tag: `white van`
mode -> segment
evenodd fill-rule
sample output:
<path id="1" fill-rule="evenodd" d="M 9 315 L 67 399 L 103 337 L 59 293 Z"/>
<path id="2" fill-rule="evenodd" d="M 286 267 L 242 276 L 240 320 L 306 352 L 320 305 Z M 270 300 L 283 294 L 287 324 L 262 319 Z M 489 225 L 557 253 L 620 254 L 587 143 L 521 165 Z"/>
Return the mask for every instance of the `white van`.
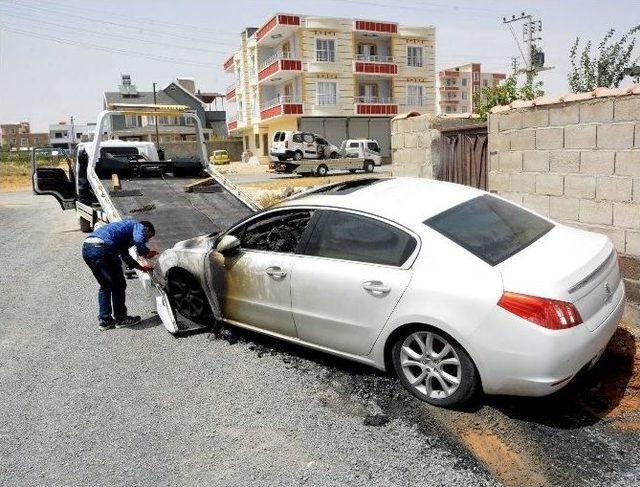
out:
<path id="1" fill-rule="evenodd" d="M 340 153 L 344 158 L 355 158 L 362 159 L 366 161 L 373 161 L 375 166 L 380 166 L 382 162 L 379 145 L 376 140 L 366 139 L 350 139 L 344 141 L 341 146 Z"/>
<path id="2" fill-rule="evenodd" d="M 274 133 L 270 152 L 273 161 L 284 161 L 291 158 L 295 161 L 301 161 L 304 159 L 326 159 L 339 157 L 339 149 L 335 146 L 331 144 L 319 135 L 307 132 L 279 131 Z"/>

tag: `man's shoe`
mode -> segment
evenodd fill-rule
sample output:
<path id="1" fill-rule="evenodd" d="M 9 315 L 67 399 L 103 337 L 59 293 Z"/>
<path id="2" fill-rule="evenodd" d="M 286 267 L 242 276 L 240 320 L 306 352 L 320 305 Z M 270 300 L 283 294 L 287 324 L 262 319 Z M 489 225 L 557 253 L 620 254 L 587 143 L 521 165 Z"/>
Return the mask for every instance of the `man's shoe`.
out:
<path id="1" fill-rule="evenodd" d="M 100 320 L 99 323 L 98 329 L 101 331 L 105 331 L 114 328 L 115 324 L 115 320 L 111 319 L 107 319 L 103 320 Z"/>
<path id="2" fill-rule="evenodd" d="M 115 322 L 115 328 L 121 328 L 131 326 L 136 324 L 140 322 L 142 317 L 138 316 L 128 316 L 124 318 Z"/>

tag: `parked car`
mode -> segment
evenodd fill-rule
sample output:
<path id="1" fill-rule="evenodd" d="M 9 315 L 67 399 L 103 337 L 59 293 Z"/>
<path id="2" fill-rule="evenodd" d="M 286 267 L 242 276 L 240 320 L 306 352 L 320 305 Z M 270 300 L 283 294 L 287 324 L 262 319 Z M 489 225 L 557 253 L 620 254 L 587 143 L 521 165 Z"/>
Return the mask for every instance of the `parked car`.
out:
<path id="1" fill-rule="evenodd" d="M 335 158 L 339 157 L 339 148 L 331 144 L 322 137 L 316 134 L 305 132 L 279 131 L 274 133 L 270 153 L 272 157 L 272 161 L 285 161 L 292 158 L 295 161 L 301 161 L 304 159 L 316 159 Z"/>
<path id="2" fill-rule="evenodd" d="M 224 165 L 230 163 L 230 159 L 227 150 L 214 150 L 210 158 L 210 162 L 216 165 Z"/>
<path id="3" fill-rule="evenodd" d="M 344 141 L 341 145 L 340 152 L 341 156 L 347 158 L 355 158 L 373 162 L 375 166 L 381 166 L 382 161 L 379 144 L 376 140 L 366 139 L 350 139 Z"/>
<path id="4" fill-rule="evenodd" d="M 158 263 L 175 309 L 190 319 L 199 320 L 212 315 L 215 319 L 396 373 L 405 388 L 421 400 L 444 407 L 462 403 L 477 393 L 541 396 L 560 390 L 580 371 L 596 363 L 616 329 L 623 310 L 625 293 L 615 249 L 608 237 L 562 225 L 497 196 L 469 187 L 423 179 L 402 178 L 357 180 L 324 186 L 283 202 L 231 226 L 227 231 L 182 242 L 164 253 Z"/>

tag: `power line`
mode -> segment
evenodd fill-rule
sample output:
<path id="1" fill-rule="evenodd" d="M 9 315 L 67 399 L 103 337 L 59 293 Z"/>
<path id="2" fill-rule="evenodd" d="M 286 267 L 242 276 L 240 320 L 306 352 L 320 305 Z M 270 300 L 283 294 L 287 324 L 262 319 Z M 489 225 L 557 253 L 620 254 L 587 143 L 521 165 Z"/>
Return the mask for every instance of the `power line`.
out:
<path id="1" fill-rule="evenodd" d="M 57 43 L 109 52 L 144 58 L 157 61 L 168 62 L 175 64 L 181 64 L 202 67 L 211 67 L 210 63 L 198 62 L 164 56 L 153 55 L 125 49 L 115 48 L 111 48 L 103 46 L 56 37 L 25 30 L 17 29 L 0 24 L 0 29 L 5 31 L 40 39 L 49 40 Z"/>

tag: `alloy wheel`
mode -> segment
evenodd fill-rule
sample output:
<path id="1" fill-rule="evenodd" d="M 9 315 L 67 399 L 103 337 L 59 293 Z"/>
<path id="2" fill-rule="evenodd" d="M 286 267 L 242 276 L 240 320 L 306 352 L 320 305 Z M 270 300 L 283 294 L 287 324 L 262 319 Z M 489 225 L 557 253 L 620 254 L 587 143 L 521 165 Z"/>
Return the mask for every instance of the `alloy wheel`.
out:
<path id="1" fill-rule="evenodd" d="M 181 275 L 175 278 L 170 281 L 170 294 L 176 308 L 181 315 L 194 320 L 200 318 L 205 314 L 206 304 L 205 297 L 202 290 L 196 281 L 192 279 L 188 279 Z"/>
<path id="2" fill-rule="evenodd" d="M 459 357 L 454 348 L 447 339 L 432 331 L 418 331 L 410 334 L 403 342 L 400 351 L 400 364 L 404 375 L 411 386 L 423 395 L 429 398 L 438 400 L 447 398 L 454 394 L 460 385 L 462 378 L 462 369 Z"/>

